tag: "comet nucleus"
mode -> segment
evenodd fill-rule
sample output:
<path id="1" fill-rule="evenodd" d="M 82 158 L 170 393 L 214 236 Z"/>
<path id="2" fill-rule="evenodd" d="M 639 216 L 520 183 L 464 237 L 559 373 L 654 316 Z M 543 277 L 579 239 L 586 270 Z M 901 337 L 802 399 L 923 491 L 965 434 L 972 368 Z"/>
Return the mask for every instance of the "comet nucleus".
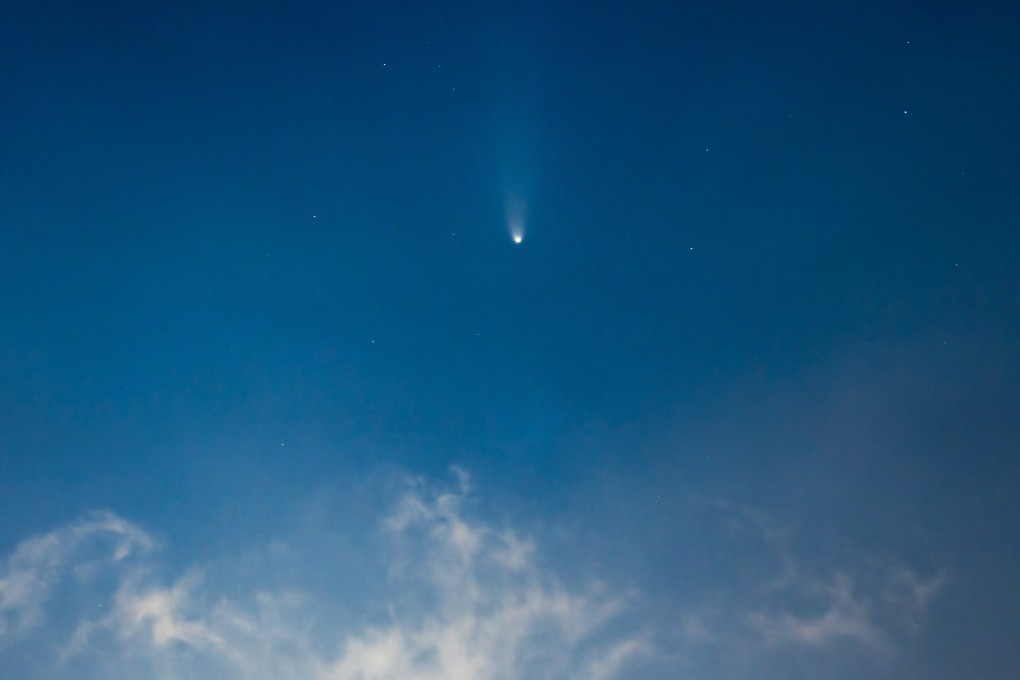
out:
<path id="1" fill-rule="evenodd" d="M 525 230 L 525 208 L 522 200 L 516 197 L 506 199 L 506 212 L 507 226 L 514 244 L 519 244 L 523 241 Z"/>

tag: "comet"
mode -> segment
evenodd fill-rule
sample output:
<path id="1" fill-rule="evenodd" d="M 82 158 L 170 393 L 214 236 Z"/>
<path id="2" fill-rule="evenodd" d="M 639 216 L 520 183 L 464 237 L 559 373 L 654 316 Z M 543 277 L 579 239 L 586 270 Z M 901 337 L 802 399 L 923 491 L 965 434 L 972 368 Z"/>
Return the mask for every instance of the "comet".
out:
<path id="1" fill-rule="evenodd" d="M 519 198 L 515 197 L 511 197 L 506 200 L 506 213 L 507 225 L 512 241 L 516 244 L 521 244 L 523 240 L 525 231 L 525 210 L 523 201 Z"/>

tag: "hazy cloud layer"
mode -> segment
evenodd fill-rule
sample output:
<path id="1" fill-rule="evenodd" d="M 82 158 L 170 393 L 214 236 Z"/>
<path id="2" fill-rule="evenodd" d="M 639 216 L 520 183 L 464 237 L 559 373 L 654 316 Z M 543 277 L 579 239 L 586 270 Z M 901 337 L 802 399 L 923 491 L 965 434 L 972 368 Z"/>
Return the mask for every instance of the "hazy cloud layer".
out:
<path id="1" fill-rule="evenodd" d="M 683 588 L 692 599 L 680 604 L 672 630 L 654 630 L 639 621 L 643 599 L 657 595 L 596 583 L 578 586 L 542 567 L 541 551 L 529 537 L 473 519 L 463 506 L 470 489 L 467 475 L 460 472 L 456 489 L 436 489 L 416 480 L 377 525 L 388 553 L 377 571 L 386 597 L 372 618 L 329 609 L 336 595 L 301 589 L 270 588 L 250 576 L 234 583 L 221 562 L 166 575 L 166 554 L 144 530 L 109 512 L 96 513 L 66 527 L 22 542 L 5 560 L 0 571 L 0 662 L 25 678 L 243 678 L 247 680 L 460 680 L 568 678 L 603 680 L 620 677 L 664 677 L 681 666 L 695 679 L 707 658 L 729 668 L 739 658 L 745 670 L 729 674 L 740 678 L 784 649 L 797 648 L 824 654 L 838 647 L 878 659 L 894 654 L 899 639 L 920 627 L 926 607 L 947 581 L 941 574 L 924 578 L 899 562 L 860 554 L 809 567 L 798 559 L 791 527 L 775 526 L 766 514 L 718 500 L 705 506 L 722 517 L 730 538 L 772 554 L 774 567 L 743 583 L 726 583 L 724 588 Z"/>
<path id="2" fill-rule="evenodd" d="M 470 520 L 460 508 L 467 481 L 464 474 L 458 490 L 433 492 L 417 483 L 381 525 L 394 550 L 387 578 L 393 597 L 386 621 L 336 631 L 313 604 L 314 593 L 261 591 L 256 585 L 243 597 L 225 597 L 209 585 L 215 575 L 197 568 L 171 579 L 159 579 L 159 552 L 143 530 L 108 512 L 22 543 L 6 561 L 0 576 L 0 626 L 7 664 L 18 664 L 21 677 L 215 678 L 357 680 L 460 680 L 494 678 L 610 678 L 648 646 L 640 635 L 608 634 L 607 625 L 623 611 L 628 598 L 597 586 L 573 591 L 537 569 L 532 541 Z"/>
<path id="3" fill-rule="evenodd" d="M 680 657 L 695 678 L 719 676 L 703 672 L 710 666 L 727 668 L 728 677 L 780 677 L 783 672 L 762 673 L 771 661 L 791 656 L 831 669 L 825 677 L 838 677 L 839 672 L 831 670 L 833 657 L 853 658 L 859 669 L 889 667 L 904 644 L 919 633 L 933 599 L 947 586 L 949 579 L 944 569 L 927 575 L 911 568 L 894 557 L 873 553 L 835 541 L 821 548 L 794 526 L 784 525 L 762 511 L 718 499 L 693 502 L 694 511 L 708 526 L 719 526 L 716 541 L 733 546 L 734 562 L 742 566 L 740 570 L 720 576 L 706 575 L 705 583 L 682 610 L 673 638 Z"/>

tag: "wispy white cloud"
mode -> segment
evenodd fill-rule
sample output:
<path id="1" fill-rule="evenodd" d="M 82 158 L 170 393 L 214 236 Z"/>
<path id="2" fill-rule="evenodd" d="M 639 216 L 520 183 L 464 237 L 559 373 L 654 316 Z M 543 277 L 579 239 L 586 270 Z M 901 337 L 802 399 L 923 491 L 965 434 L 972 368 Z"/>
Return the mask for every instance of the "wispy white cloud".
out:
<path id="1" fill-rule="evenodd" d="M 461 507 L 469 487 L 467 475 L 461 472 L 457 489 L 431 491 L 416 483 L 380 526 L 402 558 L 401 567 L 388 573 L 387 617 L 355 627 L 336 624 L 314 606 L 315 592 L 266 592 L 254 587 L 245 595 L 226 596 L 211 583 L 213 574 L 194 568 L 179 577 L 163 580 L 152 539 L 141 529 L 110 513 L 97 514 L 66 528 L 23 542 L 7 560 L 0 575 L 0 610 L 12 664 L 18 644 L 44 645 L 59 662 L 18 669 L 21 677 L 73 678 L 109 677 L 280 680 L 512 680 L 516 678 L 568 678 L 606 680 L 619 676 L 629 661 L 650 649 L 641 634 L 622 632 L 614 622 L 628 605 L 628 596 L 597 585 L 572 589 L 538 567 L 535 543 L 504 528 L 497 528 L 472 520 Z M 64 628 L 47 625 L 62 612 L 72 620 Z M 81 566 L 89 569 L 87 578 L 74 575 Z"/>
<path id="2" fill-rule="evenodd" d="M 25 541 L 19 545 L 0 567 L 0 646 L 42 624 L 44 620 L 44 612 L 57 586 L 69 578 L 81 581 L 86 580 L 92 572 L 107 569 L 133 555 L 151 548 L 154 542 L 146 533 L 114 514 L 105 511 L 94 513 L 68 526 Z"/>
<path id="3" fill-rule="evenodd" d="M 916 633 L 947 579 L 942 573 L 927 577 L 896 560 L 861 551 L 832 551 L 824 558 L 800 545 L 798 531 L 757 510 L 733 503 L 695 504 L 721 522 L 712 545 L 725 546 L 732 570 L 658 594 L 676 604 L 676 626 L 671 636 L 647 622 L 633 625 L 641 600 L 627 590 L 596 583 L 567 585 L 563 572 L 551 572 L 536 541 L 509 528 L 478 521 L 466 507 L 471 498 L 469 477 L 460 471 L 454 489 L 412 481 L 376 526 L 385 557 L 376 565 L 377 579 L 359 601 L 359 581 L 341 593 L 325 592 L 322 580 L 301 587 L 272 580 L 272 565 L 250 572 L 251 555 L 190 567 L 168 575 L 168 564 L 187 562 L 162 551 L 144 530 L 109 512 L 96 513 L 66 527 L 24 541 L 0 565 L 0 665 L 26 680 L 67 678 L 301 680 L 510 680 L 521 679 L 612 680 L 652 666 L 695 670 L 739 664 L 732 677 L 754 677 L 754 669 L 792 647 L 824 655 L 836 648 L 879 658 L 889 658 L 904 635 Z M 302 548 L 275 540 L 265 553 L 300 560 Z"/>
<path id="4" fill-rule="evenodd" d="M 635 657 L 650 655 L 653 651 L 650 642 L 646 638 L 634 637 L 617 642 L 605 653 L 593 659 L 585 676 L 586 680 L 608 680 L 617 677 L 622 667 Z"/>
<path id="5" fill-rule="evenodd" d="M 719 541 L 740 546 L 734 553 L 743 564 L 759 567 L 753 578 L 746 578 L 747 565 L 739 582 L 731 578 L 728 589 L 720 589 L 711 601 L 694 602 L 679 617 L 676 633 L 687 648 L 712 647 L 740 650 L 741 655 L 765 653 L 790 646 L 826 651 L 837 645 L 850 645 L 881 658 L 893 653 L 902 636 L 919 630 L 929 604 L 947 582 L 944 571 L 925 577 L 897 560 L 860 550 L 804 548 L 795 526 L 781 524 L 763 511 L 722 500 L 704 501 L 696 498 L 691 505 L 715 513 L 724 530 Z"/>
<path id="6" fill-rule="evenodd" d="M 854 643 L 882 656 L 893 653 L 896 642 L 902 635 L 917 631 L 930 601 L 947 581 L 944 572 L 925 578 L 901 564 L 873 560 L 863 563 L 843 563 L 824 576 L 798 575 L 785 579 L 782 587 L 768 599 L 769 603 L 749 613 L 747 620 L 767 646 L 798 645 L 824 649 L 838 643 Z M 789 602 L 809 602 L 811 606 L 796 611 Z"/>
<path id="7" fill-rule="evenodd" d="M 757 610 L 748 615 L 748 619 L 754 629 L 758 631 L 768 645 L 791 643 L 809 645 L 825 645 L 838 640 L 850 640 L 879 649 L 883 648 L 883 634 L 875 623 L 869 602 L 854 593 L 851 579 L 842 573 L 825 583 L 815 583 L 801 586 L 803 590 L 810 593 L 820 602 L 823 609 L 820 613 L 796 614 L 788 610 Z"/>

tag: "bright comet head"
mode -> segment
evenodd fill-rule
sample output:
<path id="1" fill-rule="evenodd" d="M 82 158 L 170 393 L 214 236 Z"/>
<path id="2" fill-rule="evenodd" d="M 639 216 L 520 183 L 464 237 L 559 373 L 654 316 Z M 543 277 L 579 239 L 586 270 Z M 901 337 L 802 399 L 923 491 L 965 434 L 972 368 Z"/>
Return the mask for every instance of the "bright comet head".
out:
<path id="1" fill-rule="evenodd" d="M 519 245 L 523 241 L 525 230 L 525 207 L 524 203 L 519 197 L 511 196 L 506 199 L 506 210 L 507 228 L 514 243 Z"/>

